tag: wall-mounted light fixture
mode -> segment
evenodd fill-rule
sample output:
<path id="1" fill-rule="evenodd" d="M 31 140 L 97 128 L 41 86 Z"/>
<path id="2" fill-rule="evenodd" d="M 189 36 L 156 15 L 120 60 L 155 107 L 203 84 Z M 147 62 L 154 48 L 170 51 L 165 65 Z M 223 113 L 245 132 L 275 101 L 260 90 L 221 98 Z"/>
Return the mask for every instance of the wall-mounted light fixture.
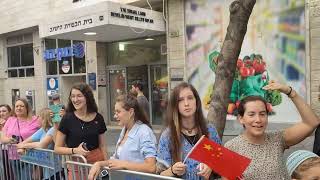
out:
<path id="1" fill-rule="evenodd" d="M 98 34 L 95 32 L 85 32 L 84 35 L 92 36 Z"/>
<path id="2" fill-rule="evenodd" d="M 121 43 L 119 43 L 119 51 L 124 51 L 125 49 L 125 44 Z"/>

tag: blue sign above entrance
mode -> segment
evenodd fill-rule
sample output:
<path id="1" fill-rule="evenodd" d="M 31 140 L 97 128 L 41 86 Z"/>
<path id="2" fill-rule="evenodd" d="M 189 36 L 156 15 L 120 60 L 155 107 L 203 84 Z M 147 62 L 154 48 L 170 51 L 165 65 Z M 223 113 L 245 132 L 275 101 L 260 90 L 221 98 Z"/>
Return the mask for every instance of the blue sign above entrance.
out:
<path id="1" fill-rule="evenodd" d="M 49 49 L 44 51 L 44 59 L 47 60 L 56 59 L 60 61 L 62 58 L 67 57 L 75 56 L 76 58 L 80 58 L 84 57 L 85 53 L 85 50 L 84 43 L 80 42 L 80 43 L 73 44 L 73 46 L 61 48 L 53 49 Z"/>

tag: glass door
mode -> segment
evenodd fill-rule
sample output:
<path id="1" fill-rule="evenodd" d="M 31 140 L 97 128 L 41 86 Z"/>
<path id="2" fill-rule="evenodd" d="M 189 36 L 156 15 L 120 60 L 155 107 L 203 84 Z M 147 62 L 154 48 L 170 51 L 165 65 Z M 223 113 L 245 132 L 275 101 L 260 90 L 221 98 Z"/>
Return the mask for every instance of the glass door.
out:
<path id="1" fill-rule="evenodd" d="M 167 65 L 165 64 L 162 64 L 158 65 L 150 65 L 150 75 L 151 87 L 152 87 L 151 91 L 151 95 L 152 115 L 152 125 L 163 125 L 165 112 L 167 103 L 168 95 L 168 80 Z"/>
<path id="2" fill-rule="evenodd" d="M 107 70 L 109 83 L 109 101 L 109 119 L 112 120 L 108 122 L 112 123 L 116 121 L 115 120 L 113 116 L 114 114 L 114 107 L 116 100 L 117 96 L 118 96 L 127 92 L 126 85 L 126 69 L 124 68 L 118 68 L 116 69 L 111 69 Z"/>
<path id="3" fill-rule="evenodd" d="M 146 65 L 143 65 L 139 66 L 128 66 L 127 69 L 127 88 L 129 92 L 132 88 L 133 83 L 136 81 L 140 81 L 143 87 L 142 86 L 142 91 L 145 97 L 148 99 L 149 103 L 149 112 L 148 117 L 150 120 L 151 121 L 150 115 L 151 113 L 149 93 L 149 85 L 148 70 L 148 66 Z"/>
<path id="4" fill-rule="evenodd" d="M 127 67 L 127 86 L 128 91 L 130 91 L 132 87 L 133 82 L 135 81 L 139 81 L 142 83 L 143 87 L 142 91 L 145 97 L 149 100 L 149 94 L 148 77 L 148 67 L 147 65 L 143 65 L 141 66 L 131 66 Z"/>

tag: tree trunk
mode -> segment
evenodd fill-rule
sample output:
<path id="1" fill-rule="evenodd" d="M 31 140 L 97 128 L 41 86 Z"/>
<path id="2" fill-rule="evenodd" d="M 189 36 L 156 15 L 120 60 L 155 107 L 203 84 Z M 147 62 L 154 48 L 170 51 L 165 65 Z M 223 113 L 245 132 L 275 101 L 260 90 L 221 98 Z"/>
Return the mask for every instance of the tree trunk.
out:
<path id="1" fill-rule="evenodd" d="M 218 57 L 218 63 L 217 68 L 215 74 L 216 74 L 215 81 L 213 87 L 213 95 L 210 103 L 209 110 L 207 118 L 209 122 L 214 124 L 217 129 L 219 136 L 222 138 L 226 122 L 227 108 L 229 101 L 229 96 L 231 91 L 234 75 L 236 68 L 236 63 L 241 50 L 242 43 L 247 30 L 247 25 L 253 8 L 257 0 L 236 0 L 229 6 L 230 14 L 230 20 L 224 42 L 223 43 L 220 55 Z"/>

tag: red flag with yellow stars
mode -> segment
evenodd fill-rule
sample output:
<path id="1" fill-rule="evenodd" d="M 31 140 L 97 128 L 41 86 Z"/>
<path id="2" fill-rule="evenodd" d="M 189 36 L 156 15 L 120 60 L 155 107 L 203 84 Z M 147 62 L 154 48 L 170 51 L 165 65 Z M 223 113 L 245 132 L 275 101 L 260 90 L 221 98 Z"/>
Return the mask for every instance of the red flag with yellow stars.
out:
<path id="1" fill-rule="evenodd" d="M 240 178 L 245 170 L 252 160 L 232 151 L 220 145 L 209 139 L 204 136 L 202 136 L 189 153 L 186 158 L 191 158 L 207 165 L 215 172 L 224 177 L 228 178 L 230 180 L 235 180 Z"/>

